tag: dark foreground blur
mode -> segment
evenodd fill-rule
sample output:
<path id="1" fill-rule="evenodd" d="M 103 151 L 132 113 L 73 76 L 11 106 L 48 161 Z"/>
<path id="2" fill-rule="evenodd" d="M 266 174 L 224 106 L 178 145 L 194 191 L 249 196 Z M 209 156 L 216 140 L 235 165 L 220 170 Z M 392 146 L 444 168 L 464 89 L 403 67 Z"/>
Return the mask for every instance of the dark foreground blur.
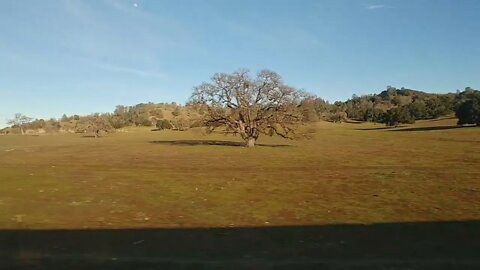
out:
<path id="1" fill-rule="evenodd" d="M 256 269 L 480 269 L 480 221 L 454 222 L 399 223 L 366 225 L 336 225 L 314 226 L 230 228 L 129 229 L 59 230 L 0 230 L 0 269 Z"/>

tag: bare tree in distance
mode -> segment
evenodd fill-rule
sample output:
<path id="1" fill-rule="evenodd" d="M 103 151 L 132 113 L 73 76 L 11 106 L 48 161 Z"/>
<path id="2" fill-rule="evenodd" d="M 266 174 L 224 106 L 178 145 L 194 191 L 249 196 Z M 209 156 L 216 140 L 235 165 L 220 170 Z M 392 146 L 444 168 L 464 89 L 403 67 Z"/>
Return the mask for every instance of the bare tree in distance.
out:
<path id="1" fill-rule="evenodd" d="M 218 73 L 213 76 L 211 83 L 204 83 L 194 88 L 190 103 L 199 104 L 206 108 L 203 118 L 204 124 L 210 132 L 220 127 L 225 127 L 227 132 L 239 134 L 245 142 L 245 147 L 253 147 L 260 134 L 271 136 L 275 134 L 285 138 L 294 138 L 296 129 L 304 122 L 300 103 L 309 97 L 305 92 L 297 90 L 283 83 L 281 77 L 276 73 L 268 70 L 264 70 L 258 73 L 255 79 L 250 78 L 248 71 L 242 70 L 232 74 Z"/>
<path id="2" fill-rule="evenodd" d="M 10 125 L 19 127 L 21 131 L 22 135 L 25 134 L 24 128 L 26 124 L 30 123 L 33 119 L 33 118 L 26 116 L 20 113 L 16 113 L 13 119 L 9 120 L 7 123 Z"/>
<path id="3" fill-rule="evenodd" d="M 102 133 L 108 133 L 114 131 L 114 129 L 110 123 L 106 118 L 96 114 L 93 115 L 88 117 L 82 121 L 80 122 L 82 123 L 77 124 L 76 131 L 79 132 L 84 132 L 91 133 L 95 138 L 99 138 L 100 137 Z"/>

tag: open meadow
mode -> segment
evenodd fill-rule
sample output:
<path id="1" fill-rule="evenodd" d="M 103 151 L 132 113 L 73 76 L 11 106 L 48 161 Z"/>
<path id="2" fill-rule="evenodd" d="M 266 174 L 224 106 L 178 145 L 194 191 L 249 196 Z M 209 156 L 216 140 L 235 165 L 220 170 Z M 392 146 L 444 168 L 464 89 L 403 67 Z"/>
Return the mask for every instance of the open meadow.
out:
<path id="1" fill-rule="evenodd" d="M 339 224 L 360 224 L 429 221 L 480 220 L 480 127 L 455 128 L 456 119 L 420 121 L 413 125 L 389 129 L 381 125 L 348 123 L 336 124 L 321 122 L 314 125 L 316 132 L 311 140 L 292 141 L 262 136 L 254 149 L 240 148 L 240 138 L 220 134 L 204 135 L 198 130 L 153 132 L 146 128 L 132 128 L 97 139 L 75 134 L 32 136 L 0 136 L 0 229 L 46 229 L 232 227 Z"/>

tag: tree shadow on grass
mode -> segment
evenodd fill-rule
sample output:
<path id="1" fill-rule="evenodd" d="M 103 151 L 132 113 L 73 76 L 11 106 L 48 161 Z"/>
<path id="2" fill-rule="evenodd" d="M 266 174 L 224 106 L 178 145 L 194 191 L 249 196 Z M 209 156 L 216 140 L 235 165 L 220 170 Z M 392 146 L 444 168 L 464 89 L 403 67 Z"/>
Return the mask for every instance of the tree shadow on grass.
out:
<path id="1" fill-rule="evenodd" d="M 384 126 L 380 126 L 382 127 L 365 128 L 361 128 L 357 129 L 354 130 L 360 130 L 364 131 L 373 130 L 383 130 L 392 129 L 395 127 Z"/>
<path id="2" fill-rule="evenodd" d="M 454 116 L 450 116 L 452 117 L 443 117 L 432 119 L 427 120 L 430 122 L 432 122 L 447 120 L 456 119 L 456 117 Z"/>
<path id="3" fill-rule="evenodd" d="M 163 141 L 150 141 L 150 143 L 157 144 L 173 145 L 190 146 L 198 146 L 202 145 L 219 146 L 243 147 L 245 147 L 245 143 L 243 142 L 228 141 L 218 140 L 174 140 L 168 141 L 170 140 L 167 140 Z M 292 145 L 274 144 L 255 144 L 255 146 L 264 147 L 273 147 L 271 148 L 280 147 L 292 147 Z"/>
<path id="4" fill-rule="evenodd" d="M 394 129 L 388 131 L 399 132 L 405 132 L 424 131 L 429 131 L 444 130 L 455 129 L 464 128 L 468 128 L 477 127 L 473 125 L 464 126 L 453 125 L 449 126 L 440 126 L 420 127 L 414 127 L 410 128 Z"/>
<path id="5" fill-rule="evenodd" d="M 224 228 L 168 228 L 39 230 L 20 229 L 16 230 L 0 230 L 0 269 L 130 269 L 309 269 L 476 269 L 480 269 L 480 220 L 471 221 L 394 223 L 363 225 L 357 224 L 313 225 Z"/>
<path id="6" fill-rule="evenodd" d="M 354 124 L 364 124 L 365 122 L 366 121 L 351 119 L 349 119 L 345 121 L 345 123 Z"/>
<path id="7" fill-rule="evenodd" d="M 461 128 L 466 128 L 477 127 L 474 125 L 469 125 L 461 126 L 455 125 L 452 125 L 448 126 L 438 126 L 420 127 L 416 127 L 404 128 L 407 126 L 388 127 L 390 126 L 379 127 L 369 128 L 365 128 L 355 129 L 358 130 L 366 131 L 371 130 L 386 130 L 394 132 L 404 132 L 425 131 L 445 130 Z"/>

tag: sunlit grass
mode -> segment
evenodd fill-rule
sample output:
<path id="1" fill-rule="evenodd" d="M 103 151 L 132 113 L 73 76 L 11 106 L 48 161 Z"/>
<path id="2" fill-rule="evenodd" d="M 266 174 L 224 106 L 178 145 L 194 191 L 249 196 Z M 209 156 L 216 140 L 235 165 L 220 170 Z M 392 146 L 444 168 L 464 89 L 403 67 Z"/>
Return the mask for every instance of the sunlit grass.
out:
<path id="1" fill-rule="evenodd" d="M 288 147 L 257 147 L 253 149 L 216 145 L 188 145 L 151 142 L 181 140 L 188 141 L 205 140 L 240 141 L 239 138 L 216 134 L 204 136 L 197 130 L 182 132 L 167 131 L 155 132 L 142 128 L 132 128 L 127 132 L 114 134 L 99 139 L 85 138 L 80 135 L 0 136 L 0 228 L 184 227 L 205 227 L 388 222 L 480 219 L 480 128 L 443 129 L 431 130 L 422 128 L 455 125 L 455 118 L 439 121 L 423 121 L 411 126 L 420 130 L 400 132 L 371 124 L 334 124 L 322 122 L 315 125 L 317 133 L 312 140 L 294 141 L 262 137 L 258 143 L 269 145 L 292 145 Z"/>

